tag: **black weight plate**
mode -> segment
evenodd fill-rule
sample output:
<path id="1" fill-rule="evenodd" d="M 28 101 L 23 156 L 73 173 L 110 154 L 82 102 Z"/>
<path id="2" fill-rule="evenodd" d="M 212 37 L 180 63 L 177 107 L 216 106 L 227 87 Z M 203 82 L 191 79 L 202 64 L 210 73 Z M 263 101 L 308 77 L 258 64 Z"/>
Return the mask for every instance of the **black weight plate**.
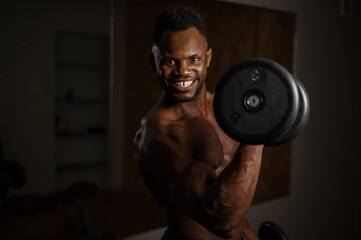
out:
<path id="1" fill-rule="evenodd" d="M 266 145 L 270 146 L 275 146 L 283 144 L 290 141 L 296 137 L 304 128 L 308 120 L 310 111 L 310 101 L 306 90 L 303 84 L 296 78 L 294 78 L 294 79 L 297 84 L 298 89 L 299 91 L 300 101 L 299 111 L 297 115 L 296 119 L 292 126 L 283 134 L 278 138 L 271 142 Z"/>
<path id="2" fill-rule="evenodd" d="M 216 119 L 224 132 L 237 141 L 244 142 L 250 144 L 265 144 L 282 135 L 284 131 L 290 127 L 296 118 L 298 112 L 299 100 L 297 85 L 293 80 L 292 76 L 287 70 L 277 63 L 273 61 L 265 59 L 250 59 L 241 62 L 230 68 L 222 77 L 215 88 L 213 105 Z"/>
<path id="3" fill-rule="evenodd" d="M 289 239 L 282 229 L 276 224 L 270 221 L 266 221 L 261 224 L 258 231 L 258 237 L 263 240 L 289 240 Z"/>

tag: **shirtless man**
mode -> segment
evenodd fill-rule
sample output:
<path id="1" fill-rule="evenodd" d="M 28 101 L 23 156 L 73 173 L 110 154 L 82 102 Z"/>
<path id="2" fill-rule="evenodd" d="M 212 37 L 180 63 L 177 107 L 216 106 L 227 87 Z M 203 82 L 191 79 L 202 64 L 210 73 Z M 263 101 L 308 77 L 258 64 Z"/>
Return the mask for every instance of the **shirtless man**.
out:
<path id="1" fill-rule="evenodd" d="M 222 131 L 215 119 L 212 104 L 213 96 L 206 88 L 205 84 L 207 72 L 212 56 L 212 50 L 208 46 L 204 23 L 201 16 L 191 8 L 172 8 L 158 17 L 153 31 L 152 50 L 149 57 L 151 66 L 156 73 L 163 92 L 155 106 L 146 114 L 136 135 L 134 144 L 137 163 L 140 171 L 153 196 L 166 211 L 168 227 L 162 239 L 183 240 L 193 239 L 202 240 L 237 239 L 258 239 L 250 227 L 246 219 L 246 215 L 252 202 L 260 170 L 263 145 L 248 145 L 234 141 Z"/>

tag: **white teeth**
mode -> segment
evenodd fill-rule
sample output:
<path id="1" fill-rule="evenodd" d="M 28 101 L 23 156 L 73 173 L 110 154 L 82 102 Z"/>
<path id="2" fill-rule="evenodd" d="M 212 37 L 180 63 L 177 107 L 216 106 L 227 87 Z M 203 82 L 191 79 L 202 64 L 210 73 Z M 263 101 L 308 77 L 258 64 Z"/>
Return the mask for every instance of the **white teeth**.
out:
<path id="1" fill-rule="evenodd" d="M 178 86 L 183 87 L 189 87 L 192 83 L 194 81 L 184 81 L 180 82 L 178 82 L 174 83 Z"/>

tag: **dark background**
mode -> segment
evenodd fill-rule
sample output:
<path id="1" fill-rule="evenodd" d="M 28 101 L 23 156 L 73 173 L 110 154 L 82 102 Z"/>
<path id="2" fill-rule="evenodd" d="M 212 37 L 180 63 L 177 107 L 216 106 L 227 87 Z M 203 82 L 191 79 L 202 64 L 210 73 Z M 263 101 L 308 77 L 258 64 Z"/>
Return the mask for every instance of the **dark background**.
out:
<path id="1" fill-rule="evenodd" d="M 57 173 L 58 140 L 54 120 L 58 108 L 55 101 L 57 88 L 56 81 L 59 71 L 56 58 L 56 32 L 61 31 L 101 35 L 109 40 L 109 64 L 108 79 L 105 87 L 108 115 L 102 121 L 107 121 L 105 135 L 106 140 L 105 165 L 86 165 L 100 172 L 88 173 L 81 171 L 75 176 L 86 175 L 98 182 L 101 187 L 93 196 L 82 201 L 88 207 L 94 227 L 100 231 L 112 231 L 119 236 L 136 233 L 137 229 L 126 232 L 122 227 L 135 225 L 154 220 L 159 210 L 151 201 L 147 207 L 143 196 L 136 193 L 123 194 L 122 190 L 126 187 L 125 169 L 126 143 L 126 94 L 127 4 L 135 4 L 139 1 L 114 1 L 100 1 L 65 0 L 49 1 L 1 0 L 0 8 L 0 135 L 6 160 L 12 159 L 18 161 L 25 169 L 28 178 L 25 186 L 18 190 L 11 189 L 9 198 L 22 194 L 32 194 L 62 199 L 51 194 L 62 189 Z M 311 101 L 311 113 L 309 122 L 305 129 L 292 144 L 292 153 L 290 171 L 290 192 L 287 196 L 254 205 L 247 216 L 255 230 L 263 220 L 272 220 L 281 225 L 291 239 L 360 239 L 360 233 L 360 129 L 360 52 L 361 11 L 360 0 L 300 0 L 284 1 L 280 0 L 256 1 L 233 1 L 233 2 L 289 12 L 296 15 L 295 49 L 293 65 L 294 74 L 306 85 Z M 63 204 L 25 217 L 18 212 L 5 214 L 4 201 L 0 210 L 2 215 L 11 217 L 0 220 L 1 239 L 14 239 L 21 232 L 29 239 L 56 239 L 54 235 L 58 235 L 62 239 L 70 239 L 62 228 L 65 220 L 81 221 L 76 206 Z M 139 210 L 131 219 L 123 216 L 126 208 Z M 142 62 L 147 61 L 147 53 L 141 56 L 132 56 Z M 141 229 L 148 230 L 162 226 L 161 222 Z M 142 206 L 155 212 L 144 212 Z M 346 11 L 339 12 L 346 3 Z M 115 216 L 116 220 L 112 221 L 108 216 Z M 108 230 L 119 227 L 118 231 Z M 81 239 L 80 235 L 73 238 Z"/>

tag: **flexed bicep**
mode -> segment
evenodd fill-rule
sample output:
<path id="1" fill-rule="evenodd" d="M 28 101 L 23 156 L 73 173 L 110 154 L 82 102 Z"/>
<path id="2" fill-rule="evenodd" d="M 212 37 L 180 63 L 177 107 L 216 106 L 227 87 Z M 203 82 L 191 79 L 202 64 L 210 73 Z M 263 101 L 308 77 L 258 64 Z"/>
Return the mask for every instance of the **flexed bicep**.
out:
<path id="1" fill-rule="evenodd" d="M 146 139 L 142 150 L 137 159 L 138 167 L 145 181 L 155 198 L 163 205 L 165 201 L 174 206 L 188 212 L 193 212 L 198 211 L 202 194 L 204 194 L 207 183 L 215 179 L 215 173 L 211 165 L 197 159 L 195 160 L 194 147 L 187 137 L 181 134 L 176 136 L 167 132 L 167 134 L 161 133 L 151 136 Z"/>

